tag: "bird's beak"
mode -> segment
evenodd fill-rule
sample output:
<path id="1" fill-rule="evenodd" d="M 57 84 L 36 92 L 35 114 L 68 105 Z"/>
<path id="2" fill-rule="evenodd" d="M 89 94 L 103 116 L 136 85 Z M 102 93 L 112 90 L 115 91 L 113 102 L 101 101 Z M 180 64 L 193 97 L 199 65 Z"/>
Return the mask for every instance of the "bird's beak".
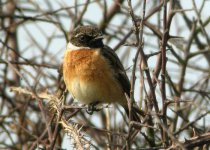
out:
<path id="1" fill-rule="evenodd" d="M 103 35 L 101 36 L 97 36 L 93 39 L 94 41 L 101 40 L 105 37 Z"/>
<path id="2" fill-rule="evenodd" d="M 102 36 L 97 36 L 93 38 L 90 42 L 92 43 L 101 42 L 104 37 Z"/>

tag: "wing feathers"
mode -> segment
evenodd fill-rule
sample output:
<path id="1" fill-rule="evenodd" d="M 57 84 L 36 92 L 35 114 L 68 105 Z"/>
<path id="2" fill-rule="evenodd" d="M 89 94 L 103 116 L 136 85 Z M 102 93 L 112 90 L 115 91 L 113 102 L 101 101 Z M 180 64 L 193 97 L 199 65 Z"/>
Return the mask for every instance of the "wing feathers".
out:
<path id="1" fill-rule="evenodd" d="M 104 46 L 101 50 L 102 55 L 107 59 L 111 66 L 114 71 L 116 79 L 120 82 L 119 83 L 121 86 L 124 92 L 126 92 L 130 97 L 130 83 L 123 66 L 120 60 L 116 54 L 110 47 L 106 46 Z"/>

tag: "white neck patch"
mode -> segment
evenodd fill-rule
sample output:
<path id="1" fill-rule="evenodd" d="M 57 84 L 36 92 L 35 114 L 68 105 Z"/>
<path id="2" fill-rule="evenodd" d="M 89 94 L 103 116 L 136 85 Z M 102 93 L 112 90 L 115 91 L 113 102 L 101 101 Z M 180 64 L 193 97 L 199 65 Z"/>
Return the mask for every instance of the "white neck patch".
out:
<path id="1" fill-rule="evenodd" d="M 66 50 L 71 51 L 85 49 L 91 49 L 88 47 L 80 47 L 73 45 L 70 41 L 67 45 L 67 46 Z"/>

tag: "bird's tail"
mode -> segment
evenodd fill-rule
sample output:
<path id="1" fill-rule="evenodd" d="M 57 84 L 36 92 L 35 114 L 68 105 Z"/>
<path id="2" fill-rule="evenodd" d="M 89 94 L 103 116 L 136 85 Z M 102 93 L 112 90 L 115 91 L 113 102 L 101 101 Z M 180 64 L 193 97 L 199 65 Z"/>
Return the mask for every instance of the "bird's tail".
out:
<path id="1" fill-rule="evenodd" d="M 144 112 L 139 109 L 138 106 L 134 105 L 133 105 L 131 109 L 131 120 L 138 122 L 140 122 L 140 116 L 145 116 Z M 129 119 L 129 111 L 128 107 L 122 107 L 124 108 L 126 113 Z"/>

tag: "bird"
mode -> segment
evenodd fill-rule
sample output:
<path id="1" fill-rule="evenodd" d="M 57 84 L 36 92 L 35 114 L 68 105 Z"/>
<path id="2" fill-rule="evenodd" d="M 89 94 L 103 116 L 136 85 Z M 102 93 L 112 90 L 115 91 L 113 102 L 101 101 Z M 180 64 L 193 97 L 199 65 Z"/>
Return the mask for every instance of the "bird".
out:
<path id="1" fill-rule="evenodd" d="M 67 45 L 64 55 L 63 64 L 63 76 L 66 87 L 71 94 L 74 99 L 76 99 L 83 104 L 88 104 L 88 111 L 91 115 L 92 112 L 97 110 L 95 106 L 101 103 L 115 103 L 119 104 L 124 108 L 127 115 L 129 116 L 129 112 L 127 100 L 125 94 L 125 92 L 129 98 L 130 94 L 130 90 L 131 86 L 128 77 L 124 68 L 119 58 L 115 52 L 108 46 L 103 43 L 103 34 L 97 26 L 87 25 L 83 25 L 85 26 L 80 26 L 74 29 L 71 35 L 70 41 Z M 134 106 L 130 109 L 132 110 L 131 116 L 132 120 L 139 121 L 139 108 Z"/>

